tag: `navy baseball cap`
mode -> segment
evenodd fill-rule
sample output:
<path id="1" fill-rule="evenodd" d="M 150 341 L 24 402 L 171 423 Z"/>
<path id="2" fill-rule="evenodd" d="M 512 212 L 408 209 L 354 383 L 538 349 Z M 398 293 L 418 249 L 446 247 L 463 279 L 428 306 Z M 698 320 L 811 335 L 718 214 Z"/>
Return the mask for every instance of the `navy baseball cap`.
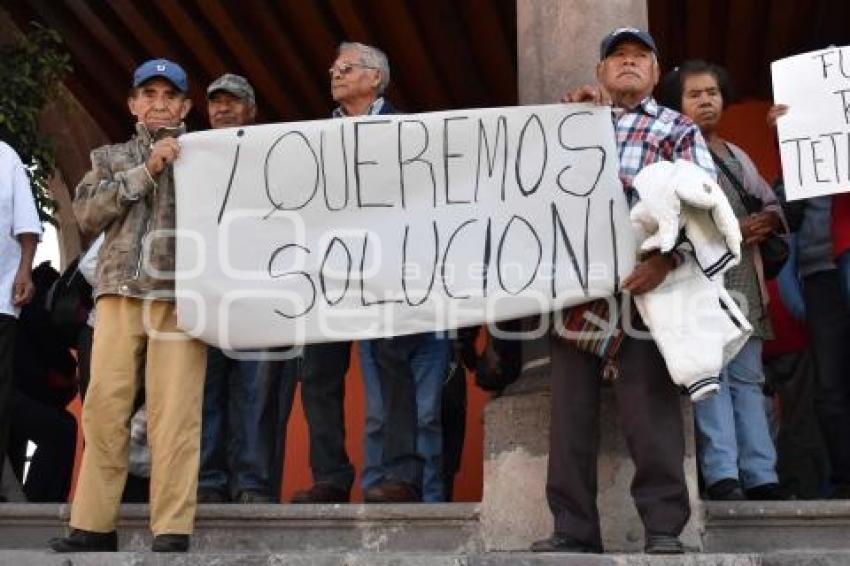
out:
<path id="1" fill-rule="evenodd" d="M 602 41 L 600 45 L 600 59 L 606 59 L 617 45 L 627 40 L 632 40 L 642 44 L 657 55 L 657 48 L 653 39 L 649 33 L 640 29 L 631 27 L 621 27 L 610 32 Z"/>
<path id="2" fill-rule="evenodd" d="M 188 81 L 186 73 L 181 66 L 171 61 L 164 59 L 152 59 L 139 66 L 135 71 L 133 79 L 133 87 L 136 88 L 145 82 L 153 78 L 160 77 L 166 79 L 170 82 L 180 91 L 184 93 L 188 93 Z"/>

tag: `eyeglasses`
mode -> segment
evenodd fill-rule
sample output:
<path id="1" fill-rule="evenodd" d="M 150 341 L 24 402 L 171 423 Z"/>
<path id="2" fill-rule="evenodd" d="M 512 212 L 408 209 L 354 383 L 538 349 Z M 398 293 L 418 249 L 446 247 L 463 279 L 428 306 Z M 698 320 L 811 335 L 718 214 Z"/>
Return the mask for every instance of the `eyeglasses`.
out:
<path id="1" fill-rule="evenodd" d="M 376 67 L 359 63 L 345 63 L 338 66 L 335 66 L 328 69 L 329 76 L 332 77 L 338 72 L 341 76 L 346 76 L 352 72 L 356 68 L 375 69 Z"/>

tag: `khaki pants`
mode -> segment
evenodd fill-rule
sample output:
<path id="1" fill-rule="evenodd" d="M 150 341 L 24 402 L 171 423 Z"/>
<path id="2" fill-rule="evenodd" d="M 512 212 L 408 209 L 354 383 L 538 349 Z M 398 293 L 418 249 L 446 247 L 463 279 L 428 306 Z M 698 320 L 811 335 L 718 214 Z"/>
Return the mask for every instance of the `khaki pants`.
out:
<path id="1" fill-rule="evenodd" d="M 202 404 L 206 357 L 206 348 L 204 344 L 187 336 L 177 329 L 174 304 L 166 301 L 148 301 L 109 295 L 98 299 L 91 368 L 91 379 L 83 410 L 82 424 L 86 444 L 72 509 L 70 524 L 74 528 L 97 532 L 114 531 L 127 472 L 129 444 L 129 424 L 134 398 L 144 374 L 148 420 L 148 439 L 152 457 L 150 514 L 152 534 L 191 534 L 194 521 L 199 464 Z"/>

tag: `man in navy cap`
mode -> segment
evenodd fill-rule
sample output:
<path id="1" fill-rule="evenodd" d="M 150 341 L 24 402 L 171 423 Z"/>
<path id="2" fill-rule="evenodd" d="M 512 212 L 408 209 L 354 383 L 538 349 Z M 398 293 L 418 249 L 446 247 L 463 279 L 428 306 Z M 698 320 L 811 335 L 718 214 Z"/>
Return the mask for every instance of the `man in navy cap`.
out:
<path id="1" fill-rule="evenodd" d="M 691 514 L 684 472 L 684 438 L 678 391 L 653 340 L 628 333 L 615 356 L 621 375 L 612 383 L 619 410 L 620 425 L 636 469 L 631 491 L 646 532 L 646 553 L 676 554 L 684 551 L 678 537 Z M 596 498 L 601 364 L 600 359 L 559 338 L 552 340 L 552 411 L 546 495 L 554 520 L 554 535 L 531 546 L 533 551 L 603 552 Z M 632 183 L 641 168 L 660 160 L 675 161 L 681 159 L 691 160 L 715 177 L 713 162 L 700 130 L 685 116 L 657 104 L 651 94 L 659 78 L 656 44 L 648 32 L 635 28 L 617 28 L 601 41 L 596 85 L 585 85 L 565 95 L 564 102 L 592 102 L 611 105 L 619 158 L 619 175 L 630 206 L 638 199 Z M 620 287 L 633 296 L 653 290 L 683 261 L 682 250 L 643 258 Z M 632 327 L 646 331 L 642 321 L 635 320 Z"/>
<path id="2" fill-rule="evenodd" d="M 73 207 L 82 230 L 91 235 L 106 234 L 99 253 L 96 292 L 98 314 L 94 334 L 90 383 L 83 410 L 82 424 L 86 442 L 70 520 L 71 532 L 67 537 L 51 540 L 50 547 L 59 552 L 117 551 L 116 522 L 121 495 L 127 475 L 130 420 L 134 399 L 144 379 L 148 417 L 148 436 L 151 452 L 150 517 L 154 551 L 186 552 L 194 522 L 200 446 L 201 412 L 206 347 L 177 329 L 174 303 L 175 229 L 175 192 L 172 164 L 181 151 L 178 136 L 186 130 L 183 121 L 190 109 L 187 75 L 180 66 L 163 58 L 144 62 L 134 73 L 128 108 L 135 121 L 135 134 L 125 143 L 101 147 L 91 152 L 92 168 L 77 186 Z"/>

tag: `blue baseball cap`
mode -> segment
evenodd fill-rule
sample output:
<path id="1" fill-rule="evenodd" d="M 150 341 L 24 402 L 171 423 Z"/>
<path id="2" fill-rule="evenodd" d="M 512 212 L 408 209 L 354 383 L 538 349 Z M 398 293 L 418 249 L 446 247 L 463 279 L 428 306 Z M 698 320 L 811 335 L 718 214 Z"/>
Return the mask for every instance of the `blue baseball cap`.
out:
<path id="1" fill-rule="evenodd" d="M 604 59 L 609 56 L 615 47 L 624 41 L 628 40 L 632 40 L 642 44 L 657 55 L 657 48 L 653 39 L 649 33 L 640 29 L 631 27 L 621 27 L 610 32 L 602 41 L 600 45 L 600 60 Z"/>
<path id="2" fill-rule="evenodd" d="M 135 70 L 133 80 L 133 88 L 136 88 L 145 82 L 153 78 L 160 77 L 166 79 L 170 82 L 180 91 L 184 93 L 188 93 L 188 81 L 186 73 L 181 66 L 171 61 L 164 59 L 152 59 L 142 64 Z"/>

